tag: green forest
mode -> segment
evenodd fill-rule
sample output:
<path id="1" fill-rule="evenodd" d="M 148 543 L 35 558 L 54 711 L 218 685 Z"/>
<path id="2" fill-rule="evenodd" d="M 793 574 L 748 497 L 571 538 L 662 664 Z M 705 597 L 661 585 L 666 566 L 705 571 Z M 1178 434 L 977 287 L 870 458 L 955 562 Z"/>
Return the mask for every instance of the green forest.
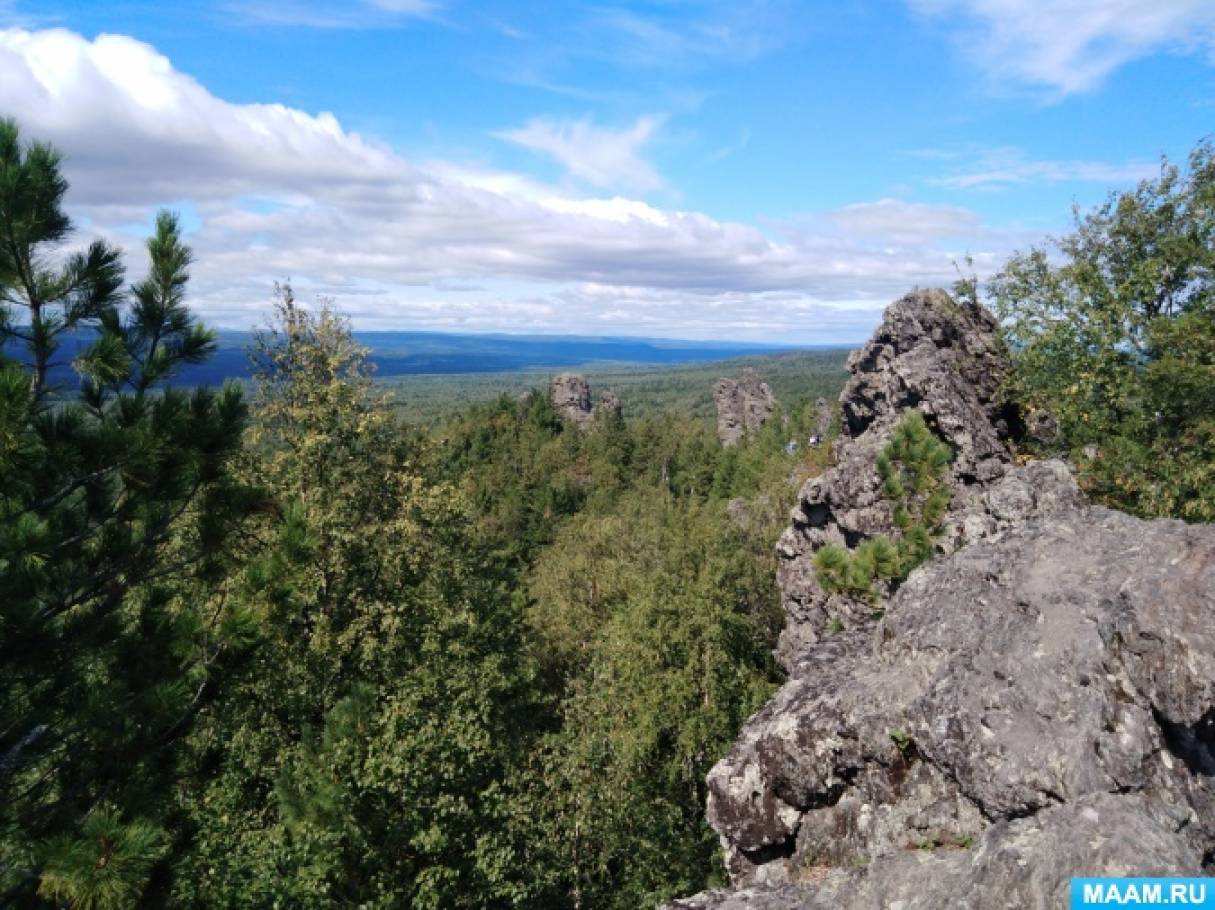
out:
<path id="1" fill-rule="evenodd" d="M 774 382 L 786 408 L 738 446 L 722 448 L 706 411 L 711 370 L 676 371 L 633 399 L 627 381 L 608 382 L 624 399 L 624 416 L 603 412 L 586 430 L 561 420 L 541 379 L 477 404 L 411 405 L 408 385 L 379 385 L 336 304 L 298 301 L 287 283 L 267 291 L 266 326 L 253 343 L 253 383 L 187 390 L 168 384 L 178 368 L 207 358 L 215 339 L 190 310 L 191 253 L 177 215 L 162 211 L 148 240 L 149 274 L 129 284 L 120 252 L 101 241 L 76 249 L 59 154 L 4 120 L 0 134 L 0 335 L 21 353 L 0 365 L 0 904 L 22 907 L 408 907 L 641 908 L 724 881 L 716 837 L 704 820 L 705 774 L 781 680 L 771 653 L 781 626 L 773 549 L 801 483 L 829 464 L 831 441 L 811 447 L 816 397 L 836 398 L 845 378 L 838 354 L 803 360 L 797 392 Z M 955 291 L 990 301 L 1004 319 L 1017 370 L 1008 393 L 1053 427 L 1024 453 L 1073 456 L 1094 499 L 1142 514 L 1215 520 L 1215 153 L 1203 144 L 1185 168 L 1174 167 L 1078 220 L 1056 254 L 1034 249 L 1012 260 L 988 286 L 963 280 Z M 48 379 L 66 336 L 86 328 L 96 337 L 74 361 L 78 385 L 57 388 Z M 836 564 L 837 583 L 862 588 L 927 556 L 917 551 L 890 569 Z M 922 422 L 905 430 L 904 448 L 939 468 L 948 456 Z M 932 499 L 915 519 L 932 526 L 945 504 Z"/>
<path id="2" fill-rule="evenodd" d="M 629 418 L 660 417 L 676 414 L 712 421 L 716 413 L 712 392 L 715 381 L 722 376 L 736 376 L 748 367 L 759 371 L 779 402 L 799 402 L 817 397 L 834 400 L 846 375 L 844 365 L 849 350 L 842 348 L 823 349 L 733 358 L 704 364 L 677 365 L 623 364 L 617 365 L 589 364 L 576 371 L 586 377 L 594 390 L 613 390 L 625 401 Z M 387 377 L 375 376 L 378 385 L 391 392 L 391 406 L 400 419 L 416 425 L 435 427 L 461 411 L 493 400 L 504 394 L 519 397 L 547 385 L 551 372 L 531 370 L 499 373 L 425 374 Z"/>

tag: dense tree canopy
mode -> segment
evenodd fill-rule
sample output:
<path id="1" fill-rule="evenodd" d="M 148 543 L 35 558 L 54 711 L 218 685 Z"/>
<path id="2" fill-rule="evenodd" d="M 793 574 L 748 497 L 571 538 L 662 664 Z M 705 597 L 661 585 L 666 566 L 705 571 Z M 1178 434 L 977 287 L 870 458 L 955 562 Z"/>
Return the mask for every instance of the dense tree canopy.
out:
<path id="1" fill-rule="evenodd" d="M 226 699 L 205 711 L 191 739 L 193 765 L 181 810 L 190 818 L 189 839 L 175 893 L 182 902 L 207 907 L 259 904 L 441 907 L 480 906 L 510 896 L 510 854 L 494 829 L 527 695 L 514 602 L 483 566 L 457 491 L 421 476 L 419 451 L 376 398 L 366 375 L 366 351 L 353 342 L 347 324 L 327 305 L 310 314 L 283 288 L 271 329 L 258 340 L 254 399 L 244 469 L 276 506 L 254 527 L 246 559 L 236 563 L 221 589 L 258 618 L 261 638 L 255 657 L 231 675 Z"/>
<path id="2" fill-rule="evenodd" d="M 1147 516 L 1172 515 L 1199 521 L 1215 520 L 1215 314 L 1215 146 L 1205 141 L 1194 150 L 1185 170 L 1165 161 L 1158 179 L 1144 181 L 1134 191 L 1112 194 L 1104 204 L 1084 215 L 1077 213 L 1075 230 L 1057 242 L 1057 250 L 1038 248 L 1012 258 L 991 283 L 991 296 L 1000 315 L 1005 318 L 1018 369 L 1010 396 L 1057 422 L 1058 438 L 1050 441 L 1079 458 L 1091 491 L 1106 502 Z"/>
<path id="3" fill-rule="evenodd" d="M 768 696 L 776 679 L 771 650 L 779 609 L 772 577 L 770 536 L 747 534 L 716 502 L 674 497 L 667 490 L 641 487 L 629 493 L 606 515 L 582 514 L 565 526 L 530 574 L 529 626 L 560 723 L 541 743 L 536 758 L 536 815 L 542 824 L 534 839 L 544 847 L 563 905 L 626 908 L 646 906 L 704 884 L 706 874 L 715 868 L 718 843 L 703 817 L 704 777 L 744 721 Z"/>

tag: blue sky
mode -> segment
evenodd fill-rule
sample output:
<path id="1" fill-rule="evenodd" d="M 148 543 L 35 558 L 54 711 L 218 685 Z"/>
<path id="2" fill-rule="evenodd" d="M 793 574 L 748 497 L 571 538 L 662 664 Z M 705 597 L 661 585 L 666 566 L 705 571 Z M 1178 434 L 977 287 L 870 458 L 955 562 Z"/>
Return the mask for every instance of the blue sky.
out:
<path id="1" fill-rule="evenodd" d="M 273 280 L 290 277 L 304 296 L 332 296 L 360 327 L 629 335 L 809 342 L 856 341 L 869 333 L 885 303 L 913 286 L 948 283 L 967 252 L 986 275 L 1010 253 L 1067 227 L 1073 202 L 1085 207 L 1157 171 L 1161 154 L 1179 161 L 1215 124 L 1215 4 L 1207 0 L 909 0 L 837 3 L 664 0 L 647 3 L 474 3 L 458 0 L 62 2 L 0 1 L 0 114 L 16 115 L 30 136 L 52 140 L 65 151 L 80 239 L 99 234 L 127 247 L 138 270 L 140 238 L 158 205 L 183 209 L 198 256 L 193 303 L 213 324 L 244 328 L 261 320 Z"/>

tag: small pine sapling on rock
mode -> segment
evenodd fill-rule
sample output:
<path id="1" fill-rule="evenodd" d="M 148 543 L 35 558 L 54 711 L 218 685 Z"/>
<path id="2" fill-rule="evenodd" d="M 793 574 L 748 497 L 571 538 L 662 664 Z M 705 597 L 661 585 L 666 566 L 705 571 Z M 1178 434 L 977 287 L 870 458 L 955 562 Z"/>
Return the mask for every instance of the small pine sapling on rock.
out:
<path id="1" fill-rule="evenodd" d="M 867 599 L 875 597 L 875 582 L 904 579 L 913 569 L 931 556 L 952 493 L 944 477 L 952 456 L 950 448 L 930 430 L 921 412 L 913 409 L 904 416 L 875 462 L 886 498 L 891 502 L 893 522 L 898 536 L 877 535 L 865 541 L 853 550 L 834 544 L 825 545 L 816 552 L 814 562 L 819 583 L 827 592 L 841 592 Z"/>

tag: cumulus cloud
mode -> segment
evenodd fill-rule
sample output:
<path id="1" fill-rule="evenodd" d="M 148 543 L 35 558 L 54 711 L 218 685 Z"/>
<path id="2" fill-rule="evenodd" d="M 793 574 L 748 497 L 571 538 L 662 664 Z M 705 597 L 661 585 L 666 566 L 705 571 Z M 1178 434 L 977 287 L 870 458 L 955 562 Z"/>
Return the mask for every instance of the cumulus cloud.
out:
<path id="1" fill-rule="evenodd" d="M 35 32 L 11 28 L 0 33 L 0 109 L 17 118 L 33 134 L 58 145 L 69 154 L 69 168 L 81 177 L 72 189 L 74 202 L 152 203 L 185 196 L 206 199 L 267 190 L 305 192 L 325 181 L 365 186 L 402 176 L 408 169 L 388 149 L 343 130 L 332 114 L 311 115 L 277 104 L 234 105 L 217 98 L 191 78 L 175 70 L 169 60 L 145 44 L 124 36 L 103 34 L 91 42 L 62 28 Z"/>
<path id="2" fill-rule="evenodd" d="M 290 277 L 305 291 L 334 295 L 360 325 L 535 331 L 822 340 L 829 331 L 860 339 L 875 322 L 879 306 L 911 286 L 949 282 L 957 252 L 939 241 L 979 223 L 964 211 L 884 201 L 823 214 L 814 225 L 759 227 L 656 206 L 624 195 L 585 198 L 518 175 L 439 162 L 409 163 L 384 144 L 345 129 L 334 117 L 271 104 L 235 104 L 216 97 L 147 44 L 108 34 L 89 40 L 68 31 L 0 30 L 0 110 L 18 118 L 28 135 L 52 141 L 65 152 L 74 212 L 88 231 L 127 245 L 138 262 L 143 228 L 157 205 L 187 206 L 197 255 L 193 298 L 202 313 L 219 324 L 245 326 L 260 320 L 272 280 Z M 978 252 L 981 266 L 994 256 L 995 242 L 987 235 L 988 246 Z"/>
<path id="3" fill-rule="evenodd" d="M 1010 82 L 1049 88 L 1061 94 L 1082 92 L 1098 86 L 1110 73 L 1130 61 L 1158 51 L 1193 52 L 1215 50 L 1215 5 L 1208 0 L 1055 0 L 1046 4 L 1037 0 L 907 0 L 914 10 L 955 23 L 958 42 L 970 59 L 999 84 Z"/>
<path id="4" fill-rule="evenodd" d="M 653 137 L 661 125 L 661 117 L 642 116 L 627 128 L 615 129 L 597 126 L 588 119 L 574 120 L 533 119 L 520 128 L 494 133 L 497 137 L 551 157 L 572 175 L 600 188 L 621 188 L 643 191 L 657 189 L 663 185 L 662 179 L 641 156 L 641 150 Z"/>

